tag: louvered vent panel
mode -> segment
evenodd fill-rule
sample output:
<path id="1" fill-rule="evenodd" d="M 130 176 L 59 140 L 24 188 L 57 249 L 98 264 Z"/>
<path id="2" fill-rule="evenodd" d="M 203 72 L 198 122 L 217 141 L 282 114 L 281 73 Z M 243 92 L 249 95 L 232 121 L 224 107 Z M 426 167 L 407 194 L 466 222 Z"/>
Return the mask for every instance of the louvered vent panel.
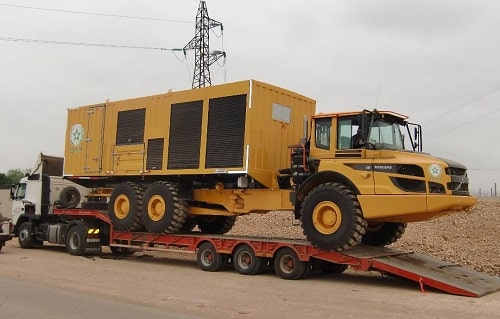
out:
<path id="1" fill-rule="evenodd" d="M 210 99 L 209 106 L 209 114 L 206 161 L 206 168 L 221 168 L 242 167 L 243 165 L 245 124 L 246 108 L 246 94 L 226 97 Z"/>
<path id="2" fill-rule="evenodd" d="M 155 139 L 149 139 L 148 141 L 147 154 L 147 158 L 146 169 L 151 170 L 161 170 L 162 168 L 163 157 L 164 139 L 162 138 Z"/>
<path id="3" fill-rule="evenodd" d="M 144 138 L 145 116 L 146 111 L 143 107 L 143 109 L 138 109 L 118 112 L 117 130 L 116 141 L 116 145 L 139 144 L 144 142 Z"/>
<path id="4" fill-rule="evenodd" d="M 196 101 L 174 104 L 171 107 L 168 165 L 168 169 L 199 168 L 199 162 L 201 139 L 201 132 L 203 101 Z"/>

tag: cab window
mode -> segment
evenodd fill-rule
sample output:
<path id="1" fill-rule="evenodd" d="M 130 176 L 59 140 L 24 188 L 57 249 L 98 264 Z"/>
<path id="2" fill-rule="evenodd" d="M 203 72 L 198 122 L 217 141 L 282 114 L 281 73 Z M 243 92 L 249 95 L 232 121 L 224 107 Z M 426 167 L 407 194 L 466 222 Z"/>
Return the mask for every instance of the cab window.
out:
<path id="1" fill-rule="evenodd" d="M 331 118 L 318 118 L 315 122 L 315 144 L 317 148 L 328 150 L 330 149 L 331 127 Z"/>
<path id="2" fill-rule="evenodd" d="M 14 197 L 14 198 L 18 200 L 23 199 L 25 198 L 26 192 L 26 183 L 20 183 L 22 184 L 18 184 L 15 190 Z"/>

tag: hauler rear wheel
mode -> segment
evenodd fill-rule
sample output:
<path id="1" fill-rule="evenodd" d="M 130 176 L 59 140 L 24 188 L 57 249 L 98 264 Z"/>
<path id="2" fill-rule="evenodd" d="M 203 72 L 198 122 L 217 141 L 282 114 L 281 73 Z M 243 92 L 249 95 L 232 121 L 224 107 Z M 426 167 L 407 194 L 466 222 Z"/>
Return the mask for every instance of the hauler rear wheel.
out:
<path id="1" fill-rule="evenodd" d="M 143 191 L 142 187 L 138 184 L 127 182 L 117 186 L 114 190 L 110 198 L 109 207 L 109 213 L 114 229 L 122 231 L 138 231 L 142 229 L 142 225 L 140 217 L 142 206 L 142 195 Z"/>
<path id="2" fill-rule="evenodd" d="M 187 219 L 186 206 L 178 197 L 178 190 L 177 185 L 167 182 L 157 182 L 148 186 L 148 187 L 144 193 L 143 204 L 142 222 L 148 231 L 156 233 L 160 233 L 164 232 L 169 233 L 179 233 Z"/>
<path id="3" fill-rule="evenodd" d="M 304 233 L 308 240 L 313 244 L 322 249 L 340 251 L 356 245 L 360 242 L 362 237 L 366 230 L 367 221 L 363 218 L 359 203 L 353 193 L 346 187 L 337 183 L 326 183 L 318 186 L 311 190 L 302 203 L 301 214 L 301 220 Z"/>

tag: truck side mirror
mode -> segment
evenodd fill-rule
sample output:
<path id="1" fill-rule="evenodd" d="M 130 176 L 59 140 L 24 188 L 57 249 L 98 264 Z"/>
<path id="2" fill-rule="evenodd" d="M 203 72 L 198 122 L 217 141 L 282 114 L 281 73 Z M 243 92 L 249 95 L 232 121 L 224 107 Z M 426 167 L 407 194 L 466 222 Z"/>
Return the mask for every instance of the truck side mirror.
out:
<path id="1" fill-rule="evenodd" d="M 12 200 L 14 199 L 15 189 L 16 191 L 17 184 L 12 184 L 10 190 L 10 199 Z"/>

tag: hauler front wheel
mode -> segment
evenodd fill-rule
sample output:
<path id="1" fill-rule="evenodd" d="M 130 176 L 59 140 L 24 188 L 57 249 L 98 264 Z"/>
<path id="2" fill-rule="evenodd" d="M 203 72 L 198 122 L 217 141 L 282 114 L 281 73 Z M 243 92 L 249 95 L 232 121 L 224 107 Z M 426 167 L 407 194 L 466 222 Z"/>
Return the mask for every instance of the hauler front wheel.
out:
<path id="1" fill-rule="evenodd" d="M 314 245 L 322 249 L 340 251 L 355 246 L 361 241 L 362 237 L 366 230 L 367 223 L 362 214 L 359 203 L 353 193 L 346 186 L 336 183 L 326 183 L 317 186 L 309 192 L 302 203 L 301 214 L 301 219 L 303 231 L 307 239 Z"/>

